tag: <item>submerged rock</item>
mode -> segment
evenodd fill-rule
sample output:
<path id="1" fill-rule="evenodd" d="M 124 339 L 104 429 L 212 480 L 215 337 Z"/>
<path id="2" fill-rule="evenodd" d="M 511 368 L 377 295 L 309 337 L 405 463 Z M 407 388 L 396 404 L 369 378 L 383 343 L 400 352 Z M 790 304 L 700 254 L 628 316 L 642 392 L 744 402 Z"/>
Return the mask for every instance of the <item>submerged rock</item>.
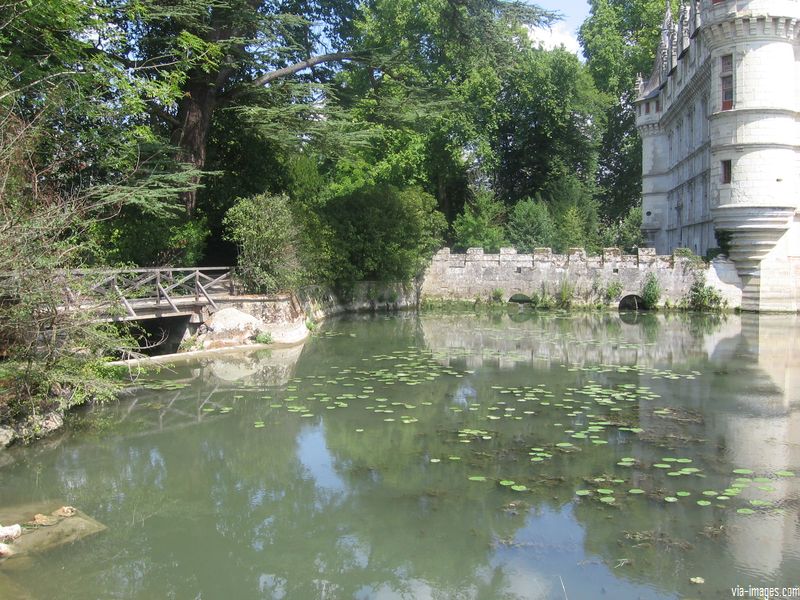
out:
<path id="1" fill-rule="evenodd" d="M 0 426 L 0 449 L 8 446 L 13 443 L 17 436 L 16 432 L 10 427 L 4 426 Z"/>
<path id="2" fill-rule="evenodd" d="M 62 411 L 53 411 L 42 415 L 31 416 L 17 426 L 16 433 L 17 437 L 26 440 L 36 439 L 45 437 L 60 429 L 64 426 L 64 421 Z"/>
<path id="3" fill-rule="evenodd" d="M 0 558 L 7 558 L 13 555 L 14 553 L 13 549 L 8 545 L 0 542 Z"/>

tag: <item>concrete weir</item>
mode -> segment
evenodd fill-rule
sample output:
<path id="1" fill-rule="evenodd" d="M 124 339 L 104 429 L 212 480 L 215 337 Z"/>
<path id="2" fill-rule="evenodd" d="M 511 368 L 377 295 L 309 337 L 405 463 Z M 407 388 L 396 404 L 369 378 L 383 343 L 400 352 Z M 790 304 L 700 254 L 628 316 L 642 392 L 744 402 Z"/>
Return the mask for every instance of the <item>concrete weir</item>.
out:
<path id="1" fill-rule="evenodd" d="M 583 248 L 570 249 L 567 254 L 553 254 L 551 249 L 537 249 L 531 254 L 520 254 L 510 248 L 501 248 L 499 254 L 487 254 L 480 248 L 471 248 L 464 254 L 454 254 L 446 247 L 434 256 L 425 274 L 421 290 L 421 299 L 460 300 L 489 299 L 499 294 L 507 301 L 516 296 L 557 295 L 563 286 L 567 286 L 575 304 L 593 304 L 606 299 L 608 290 L 614 290 L 613 299 L 618 303 L 628 297 L 640 297 L 648 274 L 654 274 L 661 289 L 661 300 L 675 304 L 683 300 L 697 277 L 704 277 L 707 284 L 716 288 L 728 302 L 730 308 L 741 307 L 741 284 L 734 263 L 724 258 L 715 259 L 709 266 L 682 255 L 656 255 L 655 249 L 640 248 L 636 255 L 624 255 L 618 248 L 604 249 L 600 256 L 588 256 Z"/>

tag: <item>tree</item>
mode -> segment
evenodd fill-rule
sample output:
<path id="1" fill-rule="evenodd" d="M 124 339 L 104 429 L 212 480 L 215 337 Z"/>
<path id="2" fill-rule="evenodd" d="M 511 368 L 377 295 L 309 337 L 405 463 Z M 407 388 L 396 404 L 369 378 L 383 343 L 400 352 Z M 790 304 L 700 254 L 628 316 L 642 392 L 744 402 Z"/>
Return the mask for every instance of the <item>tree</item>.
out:
<path id="1" fill-rule="evenodd" d="M 507 225 L 507 236 L 512 245 L 520 252 L 529 253 L 538 247 L 552 247 L 556 242 L 557 235 L 556 226 L 546 204 L 540 198 L 536 200 L 526 198 L 517 203 L 511 211 Z"/>
<path id="2" fill-rule="evenodd" d="M 641 230 L 642 216 L 642 210 L 641 206 L 635 206 L 620 220 L 611 223 L 601 228 L 601 242 L 604 247 L 617 247 L 629 253 L 635 253 L 636 249 L 644 244 L 644 237 Z"/>
<path id="3" fill-rule="evenodd" d="M 603 112 L 607 99 L 597 91 L 588 72 L 575 56 L 563 50 L 548 51 L 529 48 L 520 53 L 516 67 L 508 73 L 503 82 L 497 109 L 500 115 L 497 134 L 493 143 L 497 157 L 497 167 L 494 172 L 494 187 L 505 203 L 513 203 L 522 198 L 534 195 L 565 176 L 575 177 L 584 182 L 593 182 L 596 169 L 598 148 L 603 126 Z"/>
<path id="4" fill-rule="evenodd" d="M 497 200 L 491 192 L 480 190 L 475 193 L 474 198 L 465 205 L 463 211 L 456 219 L 453 224 L 453 247 L 458 250 L 464 250 L 475 247 L 482 248 L 487 252 L 496 253 L 506 242 L 503 224 L 505 219 L 505 208 L 502 203 Z"/>
<path id="5" fill-rule="evenodd" d="M 590 0 L 590 15 L 580 29 L 579 37 L 587 60 L 587 66 L 598 88 L 616 100 L 606 111 L 607 127 L 602 140 L 597 181 L 600 192 L 600 204 L 603 214 L 609 219 L 618 219 L 639 201 L 641 196 L 641 142 L 635 126 L 633 103 L 637 92 L 635 86 L 637 74 L 650 75 L 659 41 L 664 15 L 664 0 Z M 673 10 L 677 10 L 677 0 L 671 0 Z"/>
<path id="6" fill-rule="evenodd" d="M 258 88 L 278 83 L 288 90 L 287 77 L 316 84 L 306 88 L 301 104 L 314 106 L 314 100 L 331 100 L 318 94 L 344 62 L 357 61 L 367 64 L 371 73 L 383 74 L 382 66 L 397 65 L 401 73 L 420 59 L 427 60 L 427 43 L 443 33 L 448 43 L 478 39 L 486 26 L 500 19 L 521 21 L 541 18 L 543 12 L 516 2 L 497 0 L 428 0 L 424 7 L 412 3 L 381 0 L 358 7 L 342 0 L 300 1 L 287 5 L 260 0 L 217 0 L 213 3 L 187 0 L 176 5 L 166 0 L 104 0 L 116 16 L 115 22 L 127 33 L 126 42 L 112 54 L 133 69 L 144 71 L 153 81 L 176 80 L 182 90 L 178 102 L 172 105 L 151 104 L 151 110 L 169 130 L 171 142 L 180 149 L 180 158 L 202 171 L 206 165 L 209 136 L 216 110 L 250 105 L 260 96 Z M 184 193 L 187 212 L 192 213 L 196 210 L 197 194 L 191 191 Z M 379 26 L 401 18 L 401 27 L 389 36 L 376 35 L 378 31 L 389 32 L 391 28 Z M 432 21 L 446 26 L 433 31 L 429 28 Z M 288 99 L 300 99 L 289 89 Z"/>

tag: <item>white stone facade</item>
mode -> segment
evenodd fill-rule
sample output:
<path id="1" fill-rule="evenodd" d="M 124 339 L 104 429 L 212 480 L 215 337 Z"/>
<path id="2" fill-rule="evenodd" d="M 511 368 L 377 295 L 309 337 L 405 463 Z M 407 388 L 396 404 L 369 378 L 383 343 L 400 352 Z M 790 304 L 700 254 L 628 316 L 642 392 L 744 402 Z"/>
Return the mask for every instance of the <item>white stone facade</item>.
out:
<path id="1" fill-rule="evenodd" d="M 643 232 L 660 255 L 684 246 L 701 255 L 719 245 L 718 237 L 727 238 L 731 256 L 742 279 L 744 309 L 797 311 L 800 306 L 800 180 L 800 0 L 691 0 L 683 3 L 676 22 L 668 5 L 654 72 L 647 82 L 641 81 L 635 108 L 643 145 Z"/>

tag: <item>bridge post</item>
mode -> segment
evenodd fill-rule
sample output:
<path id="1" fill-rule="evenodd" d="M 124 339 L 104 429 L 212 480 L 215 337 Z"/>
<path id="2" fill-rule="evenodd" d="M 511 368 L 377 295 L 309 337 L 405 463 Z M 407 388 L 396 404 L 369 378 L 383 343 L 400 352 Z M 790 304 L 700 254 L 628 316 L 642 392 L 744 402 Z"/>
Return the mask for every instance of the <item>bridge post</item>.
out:
<path id="1" fill-rule="evenodd" d="M 156 306 L 160 305 L 160 298 L 161 292 L 160 294 L 161 284 L 161 272 L 159 269 L 156 273 Z"/>

